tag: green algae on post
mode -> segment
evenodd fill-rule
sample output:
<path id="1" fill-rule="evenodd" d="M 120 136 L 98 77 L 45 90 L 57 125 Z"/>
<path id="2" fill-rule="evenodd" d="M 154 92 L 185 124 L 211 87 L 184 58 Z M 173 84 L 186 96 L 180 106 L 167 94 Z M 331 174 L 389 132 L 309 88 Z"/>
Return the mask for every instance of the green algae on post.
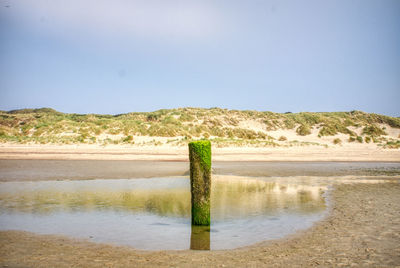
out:
<path id="1" fill-rule="evenodd" d="M 210 225 L 210 204 L 211 182 L 211 143 L 207 140 L 202 140 L 200 141 L 194 141 L 189 143 L 190 174 L 191 196 L 192 225 L 201 225 L 206 226 Z"/>

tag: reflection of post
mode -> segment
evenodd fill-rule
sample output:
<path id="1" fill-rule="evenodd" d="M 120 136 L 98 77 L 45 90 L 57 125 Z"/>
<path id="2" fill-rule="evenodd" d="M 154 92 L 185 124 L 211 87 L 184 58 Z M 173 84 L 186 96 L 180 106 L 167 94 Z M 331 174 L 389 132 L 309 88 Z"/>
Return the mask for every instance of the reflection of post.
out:
<path id="1" fill-rule="evenodd" d="M 191 198 L 192 225 L 197 225 L 210 226 L 210 203 L 211 181 L 211 141 L 203 140 L 201 141 L 189 142 L 190 173 Z"/>
<path id="2" fill-rule="evenodd" d="M 210 250 L 210 227 L 208 226 L 198 226 L 192 225 L 191 234 L 190 249 L 195 250 Z"/>

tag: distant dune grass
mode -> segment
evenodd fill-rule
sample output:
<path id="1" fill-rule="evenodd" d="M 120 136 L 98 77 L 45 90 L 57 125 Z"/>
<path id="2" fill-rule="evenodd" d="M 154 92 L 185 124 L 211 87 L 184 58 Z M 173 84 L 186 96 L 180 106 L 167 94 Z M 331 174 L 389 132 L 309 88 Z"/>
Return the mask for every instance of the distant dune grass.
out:
<path id="1" fill-rule="evenodd" d="M 389 126 L 393 128 L 400 128 L 400 118 L 358 111 L 344 112 L 327 112 L 313 113 L 309 112 L 293 113 L 279 113 L 244 110 L 232 110 L 217 108 L 204 109 L 198 108 L 163 109 L 152 112 L 137 112 L 114 115 L 88 114 L 70 114 L 62 113 L 50 108 L 43 108 L 39 109 L 26 109 L 7 111 L 0 111 L 0 142 L 9 142 L 24 143 L 31 142 L 45 144 L 51 143 L 60 144 L 94 143 L 109 144 L 135 144 L 134 136 L 167 137 L 180 139 L 168 139 L 168 142 L 180 145 L 184 144 L 193 139 L 207 138 L 212 137 L 216 144 L 222 146 L 238 145 L 279 146 L 284 139 L 276 140 L 268 135 L 268 131 L 293 129 L 299 136 L 306 136 L 311 134 L 313 128 L 318 128 L 318 136 L 333 136 L 341 133 L 349 136 L 348 142 L 374 142 L 390 148 L 398 148 L 400 143 L 396 140 L 386 140 L 381 137 L 387 134 L 382 125 Z M 362 132 L 360 137 L 350 127 L 362 128 Z M 258 126 L 257 128 L 247 126 L 244 122 L 249 122 Z M 337 141 L 333 144 L 342 144 Z M 155 146 L 158 141 L 154 141 Z"/>

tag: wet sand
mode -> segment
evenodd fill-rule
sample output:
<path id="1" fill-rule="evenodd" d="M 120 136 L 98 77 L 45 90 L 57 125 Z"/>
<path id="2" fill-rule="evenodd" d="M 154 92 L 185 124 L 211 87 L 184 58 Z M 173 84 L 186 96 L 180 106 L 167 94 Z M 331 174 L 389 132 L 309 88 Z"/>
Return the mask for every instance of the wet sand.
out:
<path id="1" fill-rule="evenodd" d="M 330 194 L 331 206 L 329 216 L 309 229 L 281 240 L 264 242 L 240 249 L 217 251 L 165 251 L 149 252 L 136 250 L 131 248 L 92 243 L 88 241 L 52 235 L 40 235 L 19 231 L 0 231 L 0 267 L 123 267 L 132 266 L 141 267 L 145 266 L 176 267 L 204 266 L 211 267 L 247 267 L 270 266 L 287 267 L 336 266 L 377 267 L 400 267 L 400 163 L 344 162 L 222 162 L 214 161 L 214 174 L 260 176 L 330 176 L 335 175 L 378 176 L 374 179 L 391 177 L 391 182 L 379 183 L 337 183 Z M 62 179 L 107 178 L 130 178 L 147 176 L 174 176 L 187 174 L 188 162 L 138 161 L 114 161 L 18 160 L 0 160 L 0 181 L 58 180 Z"/>
<path id="2" fill-rule="evenodd" d="M 188 176 L 189 172 L 189 163 L 180 161 L 151 161 L 97 160 L 0 160 L 0 181 L 26 181 L 49 180 L 104 179 L 119 179 L 176 176 Z M 270 162 L 260 161 L 256 162 L 248 161 L 213 161 L 213 174 L 222 175 L 253 176 L 260 177 L 279 176 L 342 176 L 346 175 L 363 176 L 395 176 L 400 175 L 400 163 L 392 162 Z"/>
<path id="3" fill-rule="evenodd" d="M 125 267 L 133 266 L 138 267 L 148 266 L 171 267 L 257 267 L 261 266 L 294 267 L 329 266 L 384 267 L 398 267 L 400 263 L 400 185 L 398 180 L 391 183 L 376 183 L 337 184 L 331 194 L 332 203 L 331 212 L 329 216 L 309 229 L 282 240 L 266 242 L 240 249 L 220 251 L 164 251 L 154 252 L 138 251 L 131 248 L 92 243 L 85 241 L 49 235 L 36 235 L 31 233 L 16 231 L 0 232 L 0 264 L 4 267 Z"/>

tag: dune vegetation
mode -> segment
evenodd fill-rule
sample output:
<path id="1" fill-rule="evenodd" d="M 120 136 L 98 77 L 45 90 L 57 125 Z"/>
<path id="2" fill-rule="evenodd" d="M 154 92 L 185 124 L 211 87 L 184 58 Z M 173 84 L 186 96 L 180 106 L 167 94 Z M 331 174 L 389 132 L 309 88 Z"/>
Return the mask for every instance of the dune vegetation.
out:
<path id="1" fill-rule="evenodd" d="M 182 146 L 187 144 L 190 140 L 206 138 L 218 146 L 254 146 L 258 147 L 273 146 L 326 145 L 318 140 L 324 137 L 332 137 L 331 146 L 341 146 L 344 142 L 351 143 L 377 144 L 386 148 L 400 148 L 400 136 L 389 135 L 387 129 L 400 130 L 400 118 L 358 111 L 344 112 L 322 112 L 280 113 L 245 110 L 232 110 L 217 108 L 204 109 L 200 108 L 190 108 L 164 109 L 152 112 L 136 112 L 114 115 L 90 114 L 72 114 L 64 113 L 48 108 L 26 109 L 7 111 L 0 111 L 0 142 L 5 143 L 72 144 L 96 144 L 105 145 L 109 144 L 142 145 L 165 145 Z M 291 140 L 282 134 L 275 137 L 271 134 L 280 130 L 287 130 L 293 132 L 299 139 Z M 315 134 L 317 139 L 312 141 L 304 141 L 299 138 Z M 137 137 L 148 137 L 145 140 Z"/>

